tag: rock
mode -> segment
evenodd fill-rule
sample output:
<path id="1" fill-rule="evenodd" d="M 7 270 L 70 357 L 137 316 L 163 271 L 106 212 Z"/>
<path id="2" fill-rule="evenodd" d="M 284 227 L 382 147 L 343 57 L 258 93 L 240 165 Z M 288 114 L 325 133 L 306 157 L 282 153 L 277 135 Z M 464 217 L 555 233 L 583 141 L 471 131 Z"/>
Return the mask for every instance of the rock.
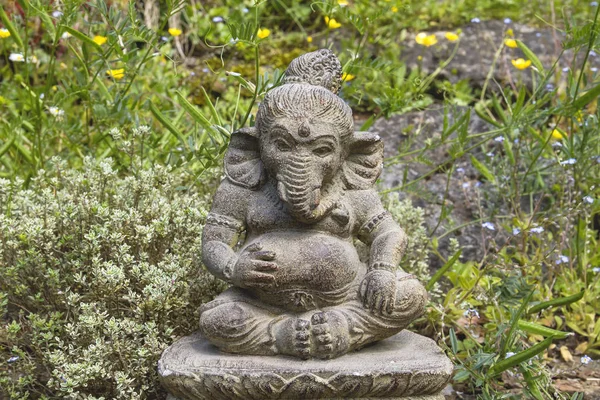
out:
<path id="1" fill-rule="evenodd" d="M 424 149 L 429 138 L 434 142 L 439 141 L 443 126 L 444 112 L 442 108 L 431 108 L 427 110 L 392 116 L 389 120 L 380 119 L 370 129 L 381 136 L 385 144 L 384 153 L 385 159 L 383 172 L 380 181 L 383 190 L 401 186 L 405 173 L 409 182 L 426 174 L 449 158 L 450 143 L 428 150 L 423 154 L 433 163 L 429 166 L 422 162 L 410 163 L 408 157 L 398 160 L 392 158 L 398 154 L 398 148 L 403 152 Z M 479 207 L 473 200 L 477 191 L 485 191 L 487 187 L 479 173 L 472 165 L 468 156 L 464 156 L 456 161 L 457 169 L 451 178 L 445 203 L 447 208 L 452 210 L 447 221 L 442 221 L 434 235 L 438 236 L 446 231 L 479 218 Z M 446 191 L 447 177 L 446 169 L 442 168 L 404 191 L 397 191 L 400 198 L 410 198 L 414 205 L 425 209 L 425 220 L 428 232 L 432 232 L 438 224 Z M 459 242 L 463 251 L 462 260 L 480 260 L 483 254 L 483 247 L 480 224 L 472 224 L 457 230 L 440 241 L 439 250 L 446 258 L 450 238 L 455 237 Z M 468 128 L 469 135 L 490 131 L 493 127 L 472 112 Z M 466 111 L 467 107 L 456 107 L 448 111 L 449 126 Z M 439 258 L 435 257 L 431 261 L 431 268 L 435 269 L 441 266 Z M 479 158 L 483 157 L 482 151 L 475 149 L 469 153 Z M 493 142 L 492 146 L 501 147 L 501 144 Z M 456 138 L 454 133 L 449 139 Z"/>
<path id="2" fill-rule="evenodd" d="M 549 69 L 562 51 L 561 43 L 565 38 L 563 33 L 547 28 L 534 28 L 516 23 L 506 24 L 501 21 L 492 20 L 479 23 L 472 23 L 462 28 L 459 47 L 456 55 L 447 67 L 441 73 L 438 79 L 447 79 L 454 83 L 466 79 L 472 86 L 482 88 L 494 61 L 496 53 L 506 36 L 506 30 L 510 28 L 514 30 L 514 38 L 522 41 L 539 58 L 545 69 Z M 435 34 L 438 40 L 438 44 L 427 48 L 415 42 L 415 34 L 409 34 L 405 42 L 401 58 L 412 69 L 420 67 L 425 73 L 430 74 L 444 61 L 450 56 L 455 45 L 444 38 L 445 31 L 429 32 Z M 512 66 L 511 60 L 518 58 L 527 58 L 519 48 L 511 48 L 505 47 L 495 66 L 492 78 L 501 83 L 511 83 L 517 86 L 521 82 L 531 87 L 531 72 L 529 68 L 521 71 Z M 557 66 L 558 69 L 573 67 L 570 63 L 572 59 L 572 51 L 567 50 Z M 600 60 L 596 57 L 591 57 L 589 61 L 591 66 L 600 67 Z M 488 84 L 488 88 L 494 90 L 498 88 L 492 79 Z M 578 57 L 579 65 L 583 57 Z M 422 60 L 417 59 L 421 56 Z"/>
<path id="3" fill-rule="evenodd" d="M 443 395 L 435 395 L 444 388 L 452 374 L 453 365 L 432 340 L 408 331 L 403 331 L 397 335 L 379 342 L 360 352 L 353 352 L 332 360 L 312 360 L 304 361 L 290 357 L 246 356 L 220 352 L 199 334 L 183 338 L 164 351 L 158 369 L 161 381 L 171 394 L 182 400 L 198 400 L 202 399 L 219 400 L 321 399 L 374 398 L 395 398 L 419 400 L 443 400 Z"/>

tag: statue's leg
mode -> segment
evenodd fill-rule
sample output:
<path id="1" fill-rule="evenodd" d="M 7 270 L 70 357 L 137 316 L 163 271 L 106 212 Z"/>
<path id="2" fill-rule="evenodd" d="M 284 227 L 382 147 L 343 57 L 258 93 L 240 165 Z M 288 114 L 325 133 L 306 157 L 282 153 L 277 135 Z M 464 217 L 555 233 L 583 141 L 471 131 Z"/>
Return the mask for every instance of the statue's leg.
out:
<path id="1" fill-rule="evenodd" d="M 392 313 L 385 312 L 381 313 L 373 312 L 365 308 L 357 295 L 356 299 L 350 301 L 341 306 L 339 310 L 344 313 L 349 322 L 350 350 L 356 350 L 369 343 L 390 337 L 407 327 L 410 323 L 423 314 L 428 297 L 427 293 L 423 286 L 414 276 L 404 273 L 398 273 L 395 307 Z"/>
<path id="2" fill-rule="evenodd" d="M 214 300 L 202 306 L 200 312 L 200 330 L 207 339 L 222 350 L 228 352 L 245 354 L 266 355 L 278 354 L 274 344 L 274 339 L 270 334 L 270 325 L 279 318 L 276 310 L 262 307 L 243 290 L 236 288 L 230 288 L 221 294 Z"/>

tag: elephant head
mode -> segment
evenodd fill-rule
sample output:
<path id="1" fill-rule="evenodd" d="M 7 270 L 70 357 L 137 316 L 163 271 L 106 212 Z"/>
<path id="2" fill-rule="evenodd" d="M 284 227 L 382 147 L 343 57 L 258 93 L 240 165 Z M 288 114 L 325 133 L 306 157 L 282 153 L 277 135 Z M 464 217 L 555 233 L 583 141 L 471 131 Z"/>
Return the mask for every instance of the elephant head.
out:
<path id="1" fill-rule="evenodd" d="M 354 132 L 351 109 L 335 93 L 341 70 L 338 59 L 326 49 L 303 56 L 310 58 L 293 62 L 287 70 L 285 83 L 269 92 L 259 107 L 255 127 L 241 130 L 232 135 L 230 146 L 225 158 L 225 170 L 230 180 L 246 188 L 257 189 L 269 178 L 275 181 L 279 197 L 286 205 L 291 215 L 298 220 L 307 223 L 317 222 L 333 209 L 344 190 L 366 189 L 372 186 L 382 170 L 383 144 L 377 135 L 366 132 Z M 327 78 L 319 80 L 319 74 L 310 74 L 311 65 Z"/>

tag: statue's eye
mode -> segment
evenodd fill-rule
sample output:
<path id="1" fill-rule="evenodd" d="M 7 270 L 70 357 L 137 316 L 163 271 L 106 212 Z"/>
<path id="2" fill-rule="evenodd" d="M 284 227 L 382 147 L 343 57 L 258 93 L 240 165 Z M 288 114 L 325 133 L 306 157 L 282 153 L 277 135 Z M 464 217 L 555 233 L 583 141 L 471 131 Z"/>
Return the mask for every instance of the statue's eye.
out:
<path id="1" fill-rule="evenodd" d="M 313 153 L 321 157 L 324 157 L 330 155 L 333 151 L 333 149 L 331 147 L 327 146 L 320 146 L 313 150 Z"/>
<path id="2" fill-rule="evenodd" d="M 275 143 L 276 146 L 279 151 L 283 152 L 287 152 L 291 151 L 291 146 L 286 142 L 282 140 L 277 140 Z"/>

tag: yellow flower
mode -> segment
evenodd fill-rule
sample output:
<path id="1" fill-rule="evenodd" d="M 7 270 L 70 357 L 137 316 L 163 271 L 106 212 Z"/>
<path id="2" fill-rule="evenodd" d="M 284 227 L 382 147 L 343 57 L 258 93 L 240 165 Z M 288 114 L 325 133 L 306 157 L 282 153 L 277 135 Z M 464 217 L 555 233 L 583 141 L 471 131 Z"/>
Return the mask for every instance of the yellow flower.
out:
<path id="1" fill-rule="evenodd" d="M 119 80 L 123 78 L 125 74 L 125 71 L 122 67 L 121 69 L 107 70 L 106 72 L 107 76 L 108 76 L 116 80 Z"/>
<path id="2" fill-rule="evenodd" d="M 391 10 L 393 13 L 397 13 L 398 11 L 398 7 L 394 6 L 393 7 L 392 5 Z"/>
<path id="3" fill-rule="evenodd" d="M 93 41 L 97 44 L 101 46 L 102 45 L 107 42 L 108 38 L 103 36 L 97 35 L 93 38 Z"/>
<path id="4" fill-rule="evenodd" d="M 325 16 L 324 19 L 329 29 L 336 29 L 341 27 L 343 25 L 334 19 L 327 16 Z"/>
<path id="5" fill-rule="evenodd" d="M 355 79 L 356 76 L 345 72 L 342 75 L 342 81 L 347 82 L 351 81 L 351 80 Z"/>
<path id="6" fill-rule="evenodd" d="M 308 43 L 312 43 L 313 41 L 313 40 L 312 36 L 308 36 L 306 39 Z"/>
<path id="7" fill-rule="evenodd" d="M 267 28 L 259 28 L 258 32 L 257 34 L 258 38 L 263 39 L 268 37 L 271 33 L 271 31 Z"/>
<path id="8" fill-rule="evenodd" d="M 340 7 L 344 7 L 348 6 L 348 1 L 346 0 L 338 0 L 338 5 L 342 6 Z"/>
<path id="9" fill-rule="evenodd" d="M 557 129 L 554 129 L 551 134 L 551 135 L 553 139 L 562 140 L 564 137 L 564 135 L 561 130 Z"/>
<path id="10" fill-rule="evenodd" d="M 169 28 L 168 31 L 170 35 L 175 37 L 178 36 L 182 34 L 182 30 L 181 30 L 177 28 Z"/>
<path id="11" fill-rule="evenodd" d="M 510 28 L 506 31 L 506 35 L 512 37 L 514 36 L 514 32 L 512 28 Z"/>
<path id="12" fill-rule="evenodd" d="M 527 68 L 532 64 L 531 60 L 524 60 L 523 58 L 519 58 L 515 60 L 514 59 L 511 61 L 513 66 L 520 70 L 523 70 Z"/>
<path id="13" fill-rule="evenodd" d="M 436 44 L 437 43 L 437 39 L 435 35 L 434 34 L 430 35 L 425 34 L 427 33 L 422 32 L 417 35 L 415 39 L 417 43 L 426 47 L 429 47 Z"/>
<path id="14" fill-rule="evenodd" d="M 513 48 L 517 48 L 518 46 L 516 40 L 512 39 L 506 39 L 505 38 L 504 43 L 507 47 Z"/>
<path id="15" fill-rule="evenodd" d="M 0 39 L 4 39 L 10 37 L 11 35 L 9 31 L 5 28 L 1 28 L 0 31 Z"/>
<path id="16" fill-rule="evenodd" d="M 453 42 L 457 41 L 459 39 L 459 35 L 453 32 L 447 32 L 445 35 L 445 37 L 448 41 Z"/>

